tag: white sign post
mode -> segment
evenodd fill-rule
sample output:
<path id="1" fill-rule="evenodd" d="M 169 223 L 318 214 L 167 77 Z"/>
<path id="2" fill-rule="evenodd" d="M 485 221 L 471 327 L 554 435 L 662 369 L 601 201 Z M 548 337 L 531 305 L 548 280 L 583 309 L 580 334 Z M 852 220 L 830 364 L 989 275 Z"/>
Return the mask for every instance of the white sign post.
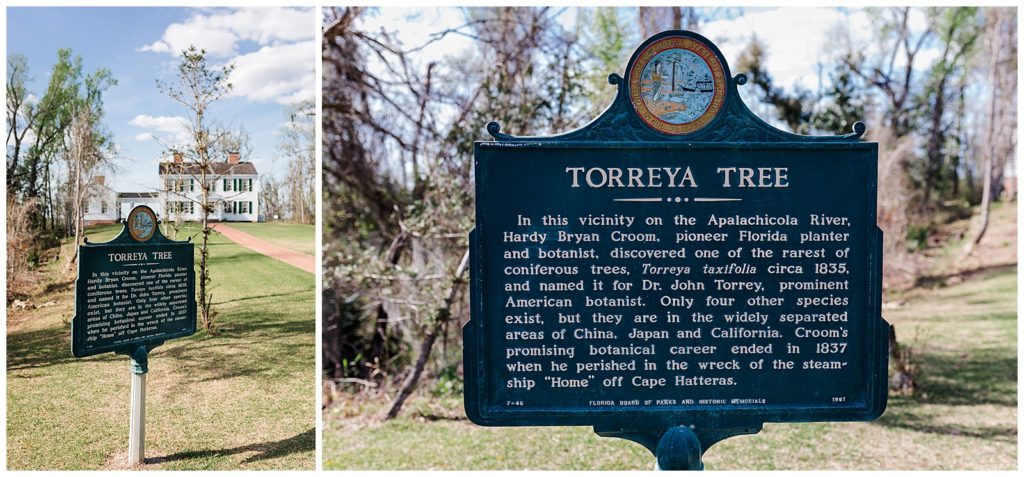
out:
<path id="1" fill-rule="evenodd" d="M 131 421 L 128 427 L 128 466 L 133 467 L 140 465 L 145 458 L 145 373 L 133 373 L 131 375 Z"/>

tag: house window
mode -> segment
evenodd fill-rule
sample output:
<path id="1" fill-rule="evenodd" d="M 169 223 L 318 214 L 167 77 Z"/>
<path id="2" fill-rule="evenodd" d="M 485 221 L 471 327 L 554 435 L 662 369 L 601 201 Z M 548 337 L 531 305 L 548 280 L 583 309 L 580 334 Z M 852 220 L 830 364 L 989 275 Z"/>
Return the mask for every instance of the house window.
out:
<path id="1" fill-rule="evenodd" d="M 102 201 L 101 204 L 101 212 L 102 214 L 106 214 L 108 210 L 108 205 L 106 201 Z"/>
<path id="2" fill-rule="evenodd" d="M 224 209 L 225 213 L 230 214 L 241 214 L 252 213 L 252 201 L 230 201 L 224 203 Z"/>
<path id="3" fill-rule="evenodd" d="M 168 191 L 172 191 L 180 193 L 185 192 L 194 192 L 194 179 L 170 179 L 166 181 L 166 188 Z"/>
<path id="4" fill-rule="evenodd" d="M 84 213 L 86 214 L 90 213 L 90 205 L 87 201 L 84 207 Z"/>
<path id="5" fill-rule="evenodd" d="M 165 182 L 165 190 L 181 193 L 184 192 L 194 192 L 194 179 L 167 179 Z"/>
<path id="6" fill-rule="evenodd" d="M 225 191 L 233 190 L 237 192 L 247 192 L 253 190 L 253 179 L 248 179 L 237 178 L 233 179 L 225 179 L 224 183 Z"/>
<path id="7" fill-rule="evenodd" d="M 169 204 L 172 212 L 180 214 L 185 213 L 194 213 L 195 207 L 195 203 L 190 201 L 174 201 Z"/>

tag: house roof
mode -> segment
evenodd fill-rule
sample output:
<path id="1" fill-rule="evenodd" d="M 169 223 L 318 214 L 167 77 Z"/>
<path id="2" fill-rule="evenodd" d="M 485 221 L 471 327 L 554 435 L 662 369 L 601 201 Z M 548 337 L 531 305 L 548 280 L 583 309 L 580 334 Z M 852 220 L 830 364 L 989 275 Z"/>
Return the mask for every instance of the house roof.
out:
<path id="1" fill-rule="evenodd" d="M 157 198 L 159 197 L 157 192 L 123 192 L 118 194 L 118 199 L 128 199 Z"/>
<path id="2" fill-rule="evenodd" d="M 231 164 L 227 162 L 215 162 L 211 163 L 207 173 L 213 175 L 257 175 L 256 166 L 251 162 L 242 161 L 235 164 Z M 160 162 L 159 167 L 159 174 L 162 175 L 174 174 L 179 175 L 198 175 L 200 172 L 200 165 L 193 163 Z"/>

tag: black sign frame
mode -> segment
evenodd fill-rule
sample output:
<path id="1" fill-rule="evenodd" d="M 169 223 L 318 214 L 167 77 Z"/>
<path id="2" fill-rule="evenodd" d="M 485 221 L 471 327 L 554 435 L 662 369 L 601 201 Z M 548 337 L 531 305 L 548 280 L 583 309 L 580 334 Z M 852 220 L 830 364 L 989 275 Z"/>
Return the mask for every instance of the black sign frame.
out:
<path id="1" fill-rule="evenodd" d="M 697 456 L 717 441 L 731 436 L 758 432 L 765 422 L 861 421 L 877 419 L 884 411 L 887 403 L 888 337 L 890 327 L 881 316 L 882 260 L 882 232 L 876 225 L 875 207 L 877 190 L 877 174 L 869 174 L 863 187 L 870 197 L 870 230 L 863 231 L 869 244 L 866 271 L 869 290 L 866 321 L 866 342 L 858 345 L 864 348 L 871 379 L 863 384 L 866 398 L 856 406 L 746 409 L 737 410 L 711 405 L 689 406 L 685 409 L 639 409 L 632 407 L 611 406 L 585 410 L 573 409 L 536 411 L 522 410 L 488 401 L 486 388 L 489 371 L 485 365 L 487 320 L 494 319 L 485 307 L 483 278 L 488 261 L 479 236 L 498 232 L 487 229 L 486 181 L 480 181 L 489 155 L 513 150 L 521 154 L 540 153 L 561 149 L 661 149 L 681 151 L 704 150 L 714 157 L 716 152 L 746 150 L 814 151 L 833 152 L 862 156 L 877 165 L 877 144 L 860 140 L 866 129 L 863 123 L 855 123 L 852 133 L 838 136 L 802 136 L 779 130 L 754 115 L 741 100 L 737 87 L 746 83 L 745 75 L 732 76 L 723 55 L 713 43 L 696 33 L 677 30 L 663 32 L 648 39 L 637 48 L 626 67 L 627 77 L 611 74 L 608 81 L 617 87 L 616 99 L 599 117 L 580 129 L 556 136 L 522 137 L 503 133 L 495 121 L 486 126 L 494 141 L 479 141 L 474 144 L 477 195 L 476 228 L 470 235 L 470 270 L 471 318 L 464 328 L 465 409 L 471 421 L 484 426 L 545 426 L 580 425 L 593 426 L 598 434 L 629 439 L 641 443 L 657 455 L 664 469 L 672 465 L 658 450 L 671 430 L 683 428 L 687 434 L 681 440 L 690 439 L 698 445 Z M 635 66 L 644 60 L 640 55 L 656 43 L 680 38 L 695 41 L 707 47 L 720 63 L 726 83 L 720 109 L 697 128 L 685 132 L 662 130 L 640 117 L 641 108 L 631 97 L 630 85 Z"/>
<path id="2" fill-rule="evenodd" d="M 90 243 L 87 238 L 85 243 L 79 246 L 78 271 L 75 283 L 75 312 L 71 322 L 71 345 L 73 357 L 80 358 L 111 352 L 128 355 L 145 366 L 147 352 L 169 340 L 193 335 L 197 329 L 197 307 L 195 296 L 194 244 L 190 241 L 173 241 L 164 236 L 159 228 L 155 213 L 147 206 L 136 206 L 129 215 L 130 218 L 140 217 L 153 227 L 144 234 L 133 233 L 129 229 L 132 225 L 129 221 L 125 221 L 119 234 L 111 241 L 100 243 Z M 187 291 L 188 295 L 186 315 L 191 318 L 184 327 L 171 332 L 138 340 L 95 346 L 88 345 L 85 334 L 86 326 L 85 319 L 88 306 L 85 290 L 88 274 L 83 274 L 83 263 L 87 262 L 87 256 L 112 252 L 138 252 L 151 250 L 154 248 L 180 250 L 188 257 Z"/>

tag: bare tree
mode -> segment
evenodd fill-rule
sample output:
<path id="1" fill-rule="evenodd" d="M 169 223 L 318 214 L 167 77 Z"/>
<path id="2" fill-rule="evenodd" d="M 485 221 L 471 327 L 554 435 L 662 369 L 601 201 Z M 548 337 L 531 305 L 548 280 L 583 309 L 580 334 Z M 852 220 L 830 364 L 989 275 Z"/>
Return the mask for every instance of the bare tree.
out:
<path id="1" fill-rule="evenodd" d="M 646 38 L 662 31 L 673 29 L 697 30 L 701 21 L 701 17 L 697 9 L 693 7 L 677 7 L 638 7 L 637 16 L 641 37 Z"/>
<path id="2" fill-rule="evenodd" d="M 280 183 L 271 176 L 267 175 L 260 179 L 259 201 L 261 206 L 262 211 L 266 216 L 268 220 L 279 220 L 285 217 L 285 202 L 282 198 L 281 193 L 282 192 Z"/>
<path id="3" fill-rule="evenodd" d="M 313 101 L 307 100 L 295 104 L 289 112 L 289 121 L 283 129 L 282 139 L 278 146 L 279 151 L 288 163 L 287 173 L 283 186 L 287 200 L 282 204 L 286 210 L 290 219 L 299 223 L 308 224 L 314 222 L 316 165 L 314 129 L 315 106 Z"/>
<path id="4" fill-rule="evenodd" d="M 985 30 L 988 50 L 988 73 L 990 92 L 987 116 L 987 130 L 984 150 L 983 185 L 980 222 L 971 238 L 967 240 L 962 253 L 963 258 L 969 255 L 984 236 L 989 222 L 989 211 L 993 193 L 993 177 L 997 168 L 1001 170 L 1013 156 L 1016 149 L 1017 127 L 1017 17 L 1015 9 L 1005 8 L 992 8 L 987 11 Z"/>
<path id="5" fill-rule="evenodd" d="M 893 7 L 882 10 L 873 10 L 872 15 L 880 34 L 875 37 L 880 44 L 879 49 L 885 54 L 869 59 L 862 50 L 849 51 L 842 58 L 851 71 L 882 92 L 886 100 L 888 126 L 897 138 L 907 135 L 912 131 L 911 114 L 911 103 L 914 92 L 915 59 L 933 33 L 932 25 L 928 24 L 923 31 L 918 32 L 912 31 L 910 19 L 913 9 L 909 7 Z"/>
<path id="6" fill-rule="evenodd" d="M 209 236 L 212 230 L 209 223 L 209 217 L 217 203 L 211 198 L 211 190 L 216 181 L 229 172 L 229 169 L 215 169 L 214 155 L 225 148 L 224 143 L 231 138 L 230 134 L 215 127 L 213 121 L 208 117 L 210 106 L 230 93 L 232 86 L 227 80 L 234 66 L 211 67 L 207 62 L 205 51 L 192 46 L 183 51 L 178 68 L 176 81 L 172 83 L 158 82 L 158 89 L 186 108 L 189 113 L 189 130 L 191 138 L 189 143 L 176 152 L 182 154 L 183 162 L 172 164 L 172 170 L 179 175 L 188 174 L 198 183 L 200 194 L 197 204 L 200 210 L 200 268 L 198 297 L 201 320 L 204 330 L 209 333 L 215 333 L 215 314 L 212 310 L 212 293 L 207 292 L 211 279 L 208 261 L 209 255 Z"/>
<path id="7" fill-rule="evenodd" d="M 66 265 L 65 272 L 70 271 L 77 259 L 78 245 L 82 243 L 85 228 L 84 219 L 84 209 L 91 195 L 95 172 L 106 158 L 100 147 L 100 142 L 97 138 L 93 113 L 88 107 L 81 107 L 74 114 L 68 130 L 67 149 L 64 155 L 68 170 L 68 191 L 70 195 L 69 199 L 74 231 L 74 248 L 71 256 Z"/>
<path id="8" fill-rule="evenodd" d="M 560 8 L 463 8 L 464 24 L 432 34 L 426 44 L 403 45 L 401 32 L 361 30 L 359 24 L 362 8 L 328 9 L 323 44 L 324 76 L 324 155 L 325 233 L 339 238 L 325 242 L 325 285 L 337 296 L 356 303 L 333 317 L 361 308 L 369 332 L 365 347 L 356 351 L 361 378 L 383 379 L 393 356 L 389 344 L 400 336 L 404 346 L 418 351 L 410 368 L 401 370 L 398 395 L 385 417 L 396 415 L 441 349 L 443 356 L 449 334 L 468 314 L 459 257 L 464 257 L 472 214 L 472 142 L 484 137 L 486 122 L 493 120 L 517 134 L 540 134 L 564 131 L 589 119 L 579 59 L 586 54 L 578 42 L 578 31 L 559 25 Z M 417 53 L 449 34 L 465 35 L 476 43 L 469 54 L 441 61 L 420 62 Z"/>

